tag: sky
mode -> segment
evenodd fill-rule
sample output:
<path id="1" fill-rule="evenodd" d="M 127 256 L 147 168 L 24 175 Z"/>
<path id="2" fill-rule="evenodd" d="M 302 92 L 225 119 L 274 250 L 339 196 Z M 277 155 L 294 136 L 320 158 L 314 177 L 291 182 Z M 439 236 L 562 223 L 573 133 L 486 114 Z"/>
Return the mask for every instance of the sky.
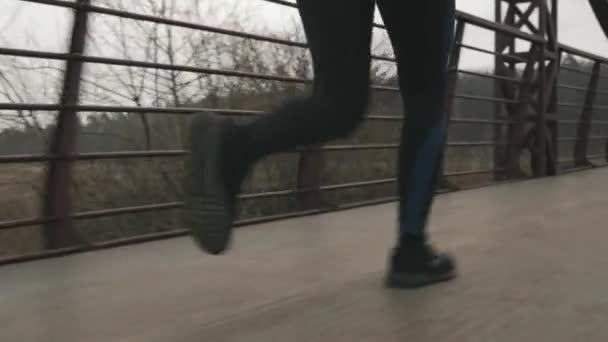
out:
<path id="1" fill-rule="evenodd" d="M 40 46 L 49 51 L 64 51 L 67 43 L 67 35 L 70 24 L 70 10 L 60 9 L 51 6 L 35 4 L 18 0 L 0 0 L 0 46 L 16 48 L 30 48 L 34 46 Z M 604 36 L 586 0 L 559 0 L 560 9 L 559 14 L 559 33 L 561 42 L 594 53 L 608 56 L 608 41 Z M 279 32 L 293 21 L 298 21 L 297 12 L 292 9 L 258 0 L 216 0 L 228 7 L 236 6 L 251 13 L 251 17 L 265 28 Z M 494 11 L 494 1 L 488 0 L 457 0 L 457 9 L 488 19 L 493 19 Z M 493 35 L 488 31 L 477 29 L 467 31 L 466 39 L 467 43 L 486 48 L 491 49 L 493 45 Z M 482 56 L 477 53 L 466 53 L 463 60 L 464 66 L 491 65 L 491 56 Z M 221 24 L 221 20 L 211 18 L 203 24 Z M 177 0 L 187 5 L 198 0 Z M 212 0 L 200 0 L 205 3 Z M 380 17 L 376 19 L 377 23 L 381 21 Z"/>

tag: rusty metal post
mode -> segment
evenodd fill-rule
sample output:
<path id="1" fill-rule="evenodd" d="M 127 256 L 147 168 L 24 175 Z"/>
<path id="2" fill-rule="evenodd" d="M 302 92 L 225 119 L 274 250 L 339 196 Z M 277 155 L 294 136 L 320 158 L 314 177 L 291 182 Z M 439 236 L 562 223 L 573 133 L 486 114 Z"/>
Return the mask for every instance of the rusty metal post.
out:
<path id="1" fill-rule="evenodd" d="M 49 154 L 54 158 L 49 162 L 46 183 L 46 196 L 44 206 L 44 216 L 54 218 L 51 222 L 47 224 L 44 231 L 46 249 L 54 249 L 77 245 L 82 243 L 82 239 L 75 230 L 70 216 L 71 212 L 70 189 L 72 157 L 75 151 L 76 138 L 79 124 L 79 120 L 74 106 L 78 104 L 83 62 L 77 59 L 69 58 L 66 63 L 61 97 L 60 102 L 61 107 L 56 120 L 56 125 L 49 148 Z M 74 18 L 69 53 L 71 57 L 82 55 L 84 52 L 87 32 L 89 0 L 78 0 L 74 13 Z"/>
<path id="2" fill-rule="evenodd" d="M 458 20 L 456 24 L 454 42 L 452 45 L 452 50 L 449 58 L 448 67 L 446 103 L 445 104 L 448 122 L 453 117 L 455 95 L 458 82 L 459 74 L 458 67 L 459 69 L 462 47 L 461 45 L 463 42 L 466 24 L 463 20 Z M 450 183 L 445 175 L 443 156 L 440 165 L 439 175 L 440 179 L 440 188 L 456 190 L 456 186 Z"/>
<path id="3" fill-rule="evenodd" d="M 561 63 L 561 50 L 559 46 L 558 35 L 559 26 L 558 23 L 558 0 L 551 0 L 551 16 L 548 18 L 549 22 L 548 30 L 549 36 L 549 50 L 552 56 L 550 66 L 550 81 L 548 84 L 550 91 L 548 111 L 552 117 L 549 123 L 549 130 L 551 134 L 548 169 L 548 175 L 556 175 L 559 171 L 559 137 L 560 133 L 559 126 L 559 103 L 558 82 Z"/>
<path id="4" fill-rule="evenodd" d="M 590 78 L 585 96 L 584 105 L 577 128 L 577 136 L 574 149 L 574 156 L 575 166 L 578 167 L 587 166 L 591 164 L 587 158 L 588 139 L 590 134 L 592 117 L 593 117 L 593 109 L 592 107 L 595 101 L 599 80 L 600 69 L 601 63 L 597 61 L 594 64 L 592 74 Z"/>
<path id="5" fill-rule="evenodd" d="M 547 71 L 546 63 L 547 55 L 547 42 L 544 38 L 540 45 L 540 49 L 537 72 L 537 85 L 538 89 L 537 96 L 537 101 L 536 128 L 535 147 L 533 150 L 534 164 L 536 164 L 535 171 L 535 176 L 542 177 L 547 174 L 547 157 L 545 153 L 547 149 L 547 132 L 546 128 L 547 91 L 546 87 Z M 539 3 L 539 25 L 538 29 L 543 38 L 546 36 L 547 16 L 548 11 L 546 0 L 537 0 Z"/>
<path id="6" fill-rule="evenodd" d="M 502 34 L 495 30 L 494 50 L 496 54 L 494 57 L 494 73 L 497 74 L 501 64 L 501 60 L 497 53 L 500 51 L 500 40 L 504 39 Z M 493 165 L 494 169 L 503 168 L 503 151 L 502 147 L 497 145 L 498 146 L 494 146 Z M 502 5 L 500 0 L 495 0 L 495 21 L 499 24 L 502 20 Z M 495 140 L 503 139 L 502 129 L 502 125 L 493 125 L 493 136 Z M 500 80 L 496 79 L 495 78 L 493 87 L 494 97 L 499 98 L 503 97 L 500 91 Z M 498 103 L 494 103 L 494 119 L 497 120 L 501 118 L 502 108 L 502 104 Z M 500 173 L 494 173 L 494 180 L 500 181 L 502 177 Z"/>
<path id="7" fill-rule="evenodd" d="M 300 154 L 297 179 L 298 185 L 298 200 L 301 207 L 305 210 L 317 209 L 321 207 L 321 174 L 323 163 L 323 153 L 321 149 L 321 145 L 314 145 L 301 152 Z"/>

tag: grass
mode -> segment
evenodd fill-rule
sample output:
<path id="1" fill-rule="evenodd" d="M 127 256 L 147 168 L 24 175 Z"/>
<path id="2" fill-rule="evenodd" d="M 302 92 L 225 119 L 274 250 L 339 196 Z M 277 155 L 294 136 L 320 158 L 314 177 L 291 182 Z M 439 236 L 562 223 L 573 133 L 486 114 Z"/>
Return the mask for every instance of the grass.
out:
<path id="1" fill-rule="evenodd" d="M 22 218 L 35 216 L 40 210 L 40 200 L 41 181 L 45 171 L 41 165 L 4 165 L 0 170 L 0 210 L 0 220 L 4 221 L 21 219 Z M 0 231 L 0 256 L 34 252 L 42 249 L 42 239 L 40 227 L 25 227 L 12 230 Z"/>

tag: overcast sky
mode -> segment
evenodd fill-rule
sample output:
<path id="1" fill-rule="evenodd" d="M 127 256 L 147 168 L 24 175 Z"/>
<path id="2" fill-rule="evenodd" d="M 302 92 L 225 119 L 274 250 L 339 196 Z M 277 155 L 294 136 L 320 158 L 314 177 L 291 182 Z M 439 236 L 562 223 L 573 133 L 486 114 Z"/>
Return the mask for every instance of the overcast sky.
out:
<path id="1" fill-rule="evenodd" d="M 32 48 L 34 41 L 45 49 L 53 51 L 62 51 L 66 44 L 70 18 L 68 10 L 55 8 L 51 6 L 34 4 L 15 0 L 0 0 L 2 4 L 0 14 L 0 46 L 19 48 Z M 561 42 L 594 53 L 608 56 L 608 41 L 603 35 L 586 0 L 559 0 L 560 8 L 559 34 Z M 279 31 L 292 19 L 298 20 L 296 10 L 258 0 L 216 0 L 227 6 L 238 5 L 251 12 L 254 17 L 262 24 L 270 29 Z M 494 7 L 494 1 L 488 0 L 457 0 L 458 9 L 489 19 L 493 19 Z M 491 49 L 493 42 L 493 35 L 489 32 L 481 30 L 469 30 L 466 38 L 467 42 Z M 490 64 L 491 59 L 474 53 L 468 53 L 465 57 L 464 64 L 470 66 Z M 177 0 L 186 3 L 195 0 Z M 213 23 L 211 19 L 205 24 Z M 380 21 L 380 17 L 375 20 Z"/>

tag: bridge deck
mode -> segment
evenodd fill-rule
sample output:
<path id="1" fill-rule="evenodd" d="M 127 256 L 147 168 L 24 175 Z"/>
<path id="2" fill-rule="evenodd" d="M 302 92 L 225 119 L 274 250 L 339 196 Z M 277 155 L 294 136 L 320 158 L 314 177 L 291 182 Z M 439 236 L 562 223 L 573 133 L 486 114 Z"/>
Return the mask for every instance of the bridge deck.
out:
<path id="1" fill-rule="evenodd" d="M 459 256 L 460 276 L 456 281 L 425 289 L 402 291 L 383 289 L 382 283 L 386 254 L 394 233 L 394 205 L 385 205 L 285 221 L 238 230 L 234 250 L 221 258 L 202 255 L 187 238 L 163 241 L 0 268 L 0 332 L 2 341 L 184 341 L 512 341 L 605 341 L 608 337 L 608 264 L 606 214 L 608 206 L 608 170 L 596 170 L 552 178 L 492 187 L 440 196 L 432 220 L 435 242 Z"/>

